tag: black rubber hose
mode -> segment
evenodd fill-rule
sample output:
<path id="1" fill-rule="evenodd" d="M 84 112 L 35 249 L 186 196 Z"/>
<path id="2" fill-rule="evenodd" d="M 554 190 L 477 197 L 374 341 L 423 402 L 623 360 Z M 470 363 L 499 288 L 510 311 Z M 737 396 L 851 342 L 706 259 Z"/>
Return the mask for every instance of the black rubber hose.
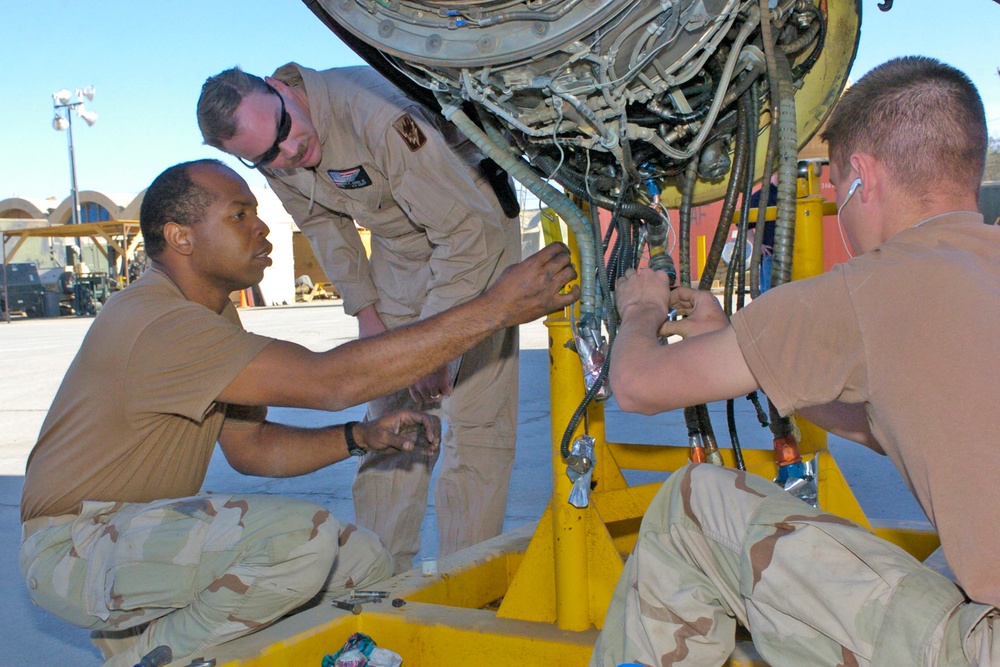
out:
<path id="1" fill-rule="evenodd" d="M 723 309 L 727 317 L 731 317 L 733 310 L 733 297 L 737 268 L 737 256 L 739 249 L 734 240 L 733 250 L 726 269 L 723 293 Z M 738 105 L 738 140 L 745 139 L 745 126 L 746 104 L 741 96 Z M 744 189 L 743 183 L 737 184 L 741 194 Z M 743 170 L 734 166 L 733 173 Z M 731 236 L 727 228 L 727 239 Z"/>
<path id="2" fill-rule="evenodd" d="M 823 50 L 827 33 L 827 23 L 826 18 L 818 7 L 810 5 L 810 9 L 816 14 L 819 25 L 819 30 L 814 49 L 804 61 L 795 67 L 794 74 L 796 78 L 800 78 L 812 68 Z"/>
<path id="3" fill-rule="evenodd" d="M 746 467 L 737 431 L 735 415 L 735 406 L 734 399 L 728 399 L 726 403 L 727 421 L 735 462 L 736 469 L 745 471 Z"/>
<path id="4" fill-rule="evenodd" d="M 653 209 L 633 201 L 624 201 L 619 202 L 594 192 L 588 192 L 585 177 L 571 167 L 564 164 L 559 171 L 557 180 L 572 194 L 581 199 L 591 201 L 608 210 L 617 210 L 616 206 L 626 216 L 650 222 L 662 221 L 662 215 Z M 534 159 L 535 164 L 545 172 L 549 173 L 554 170 L 557 164 L 553 158 L 545 155 L 539 155 Z M 616 182 L 616 186 L 621 184 Z"/>
<path id="5" fill-rule="evenodd" d="M 758 206 L 757 218 L 750 269 L 750 291 L 752 299 L 760 296 L 760 266 L 762 257 L 764 233 L 766 222 L 766 209 L 768 205 L 768 197 L 778 143 L 777 122 L 777 113 L 772 102 L 771 119 L 768 144 L 761 182 L 761 194 Z"/>
<path id="6" fill-rule="evenodd" d="M 753 188 L 760 112 L 761 112 L 757 90 L 757 85 L 755 82 L 743 96 L 747 106 L 746 120 L 749 145 L 748 147 L 747 170 L 742 198 L 741 214 L 737 232 L 736 247 L 740 250 L 737 260 L 737 286 L 736 309 L 740 310 L 744 306 L 745 300 L 747 260 L 744 249 L 749 226 L 749 215 Z"/>
<path id="7" fill-rule="evenodd" d="M 699 281 L 699 289 L 705 290 L 710 289 L 721 258 L 723 248 L 727 239 L 744 175 L 746 153 L 748 148 L 748 143 L 745 130 L 745 125 L 737 123 L 736 144 L 730 177 L 720 218 L 706 262 L 705 269 Z"/>
<path id="8" fill-rule="evenodd" d="M 697 413 L 699 426 L 706 452 L 718 449 L 717 442 L 706 403 L 695 407 Z"/>

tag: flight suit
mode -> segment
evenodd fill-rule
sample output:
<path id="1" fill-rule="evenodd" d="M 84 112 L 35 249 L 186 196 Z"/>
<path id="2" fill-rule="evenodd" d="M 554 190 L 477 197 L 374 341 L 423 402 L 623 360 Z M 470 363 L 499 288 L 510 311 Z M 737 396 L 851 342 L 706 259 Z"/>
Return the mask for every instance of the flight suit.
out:
<path id="1" fill-rule="evenodd" d="M 506 216 L 480 166 L 483 154 L 454 128 L 409 98 L 369 67 L 351 67 L 318 72 L 292 63 L 279 69 L 274 77 L 294 87 L 304 87 L 311 117 L 322 146 L 322 161 L 315 169 L 262 169 L 274 190 L 309 240 L 328 277 L 342 296 L 345 312 L 354 315 L 371 304 L 389 329 L 427 318 L 479 295 L 500 276 L 504 268 L 520 260 L 519 221 Z M 442 467 L 434 494 L 442 556 L 501 533 L 516 440 L 518 373 L 517 331 L 513 328 L 491 336 L 451 364 L 454 392 L 440 404 L 447 427 L 441 446 Z M 396 571 L 408 570 L 419 547 L 419 533 L 436 456 L 400 452 L 366 454 L 360 462 L 353 489 L 357 523 L 376 532 L 396 559 Z M 406 391 L 368 403 L 368 419 L 401 407 L 415 407 Z M 367 258 L 357 225 L 370 231 L 371 256 Z"/>

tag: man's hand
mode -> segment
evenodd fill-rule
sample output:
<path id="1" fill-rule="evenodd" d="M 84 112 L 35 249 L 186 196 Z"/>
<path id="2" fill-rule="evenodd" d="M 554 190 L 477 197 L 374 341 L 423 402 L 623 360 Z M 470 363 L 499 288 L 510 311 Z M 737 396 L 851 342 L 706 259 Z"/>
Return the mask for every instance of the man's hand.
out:
<path id="1" fill-rule="evenodd" d="M 359 447 L 369 451 L 381 451 L 390 450 L 411 451 L 418 447 L 424 449 L 428 455 L 432 455 L 437 451 L 441 437 L 441 422 L 437 417 L 425 413 L 408 410 L 400 410 L 383 416 L 375 420 L 358 423 L 354 428 L 354 435 Z"/>
<path id="2" fill-rule="evenodd" d="M 660 322 L 666 322 L 671 309 L 670 298 L 671 294 L 670 283 L 671 278 L 666 272 L 647 269 L 640 274 L 635 269 L 629 269 L 617 280 L 615 293 L 618 312 L 623 321 L 630 317 L 643 313 L 655 318 Z"/>
<path id="3" fill-rule="evenodd" d="M 659 336 L 677 335 L 687 338 L 716 331 L 725 328 L 729 323 L 728 319 L 717 298 L 709 290 L 698 290 L 685 287 L 678 287 L 670 293 L 670 305 L 683 319 L 664 322 L 659 329 Z"/>
<path id="4" fill-rule="evenodd" d="M 571 262 L 568 248 L 563 243 L 552 243 L 527 259 L 504 270 L 499 279 L 483 295 L 501 316 L 505 327 L 529 322 L 570 305 L 579 298 L 579 286 L 575 285 L 565 293 L 560 293 L 566 284 L 577 278 L 577 273 Z"/>
<path id="5" fill-rule="evenodd" d="M 450 365 L 445 365 L 428 375 L 409 387 L 410 394 L 414 401 L 424 406 L 439 403 L 443 397 L 450 395 L 452 388 L 452 381 L 450 369 Z"/>
<path id="6" fill-rule="evenodd" d="M 366 306 L 355 315 L 357 317 L 359 329 L 359 338 L 365 338 L 381 334 L 388 330 L 373 305 Z"/>

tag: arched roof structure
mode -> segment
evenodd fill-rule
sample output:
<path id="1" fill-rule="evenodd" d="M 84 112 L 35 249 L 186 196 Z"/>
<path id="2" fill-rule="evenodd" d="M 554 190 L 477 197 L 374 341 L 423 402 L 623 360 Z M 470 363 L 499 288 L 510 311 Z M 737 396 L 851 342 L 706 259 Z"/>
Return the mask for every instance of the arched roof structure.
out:
<path id="1" fill-rule="evenodd" d="M 109 220 L 130 219 L 122 216 L 127 203 L 131 201 L 131 195 L 109 195 L 98 191 L 86 190 L 78 193 L 80 206 L 93 202 L 108 211 Z M 73 203 L 71 198 L 67 197 L 47 216 L 51 225 L 71 224 L 72 220 L 72 209 Z"/>
<path id="2" fill-rule="evenodd" d="M 47 218 L 49 213 L 52 209 L 51 205 L 55 204 L 55 200 L 33 200 L 16 197 L 0 200 L 0 219 L 43 219 Z"/>

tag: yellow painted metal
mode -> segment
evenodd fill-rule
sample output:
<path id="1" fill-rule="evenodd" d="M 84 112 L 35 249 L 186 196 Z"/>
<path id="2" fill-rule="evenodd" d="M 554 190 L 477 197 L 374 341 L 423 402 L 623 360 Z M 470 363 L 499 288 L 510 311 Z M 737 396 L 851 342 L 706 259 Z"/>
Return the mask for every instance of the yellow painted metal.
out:
<path id="1" fill-rule="evenodd" d="M 512 620 L 499 619 L 490 611 L 465 609 L 459 614 L 453 609 L 437 605 L 410 602 L 398 610 L 384 603 L 376 610 L 371 606 L 359 616 L 344 616 L 325 625 L 264 647 L 252 657 L 223 663 L 224 667 L 299 667 L 305 665 L 319 666 L 324 656 L 336 652 L 353 632 L 362 632 L 376 639 L 377 643 L 400 654 L 405 665 L 433 665 L 437 667 L 466 667 L 471 664 L 484 667 L 509 667 L 513 665 L 543 665 L 557 667 L 581 667 L 589 660 L 596 631 L 584 633 L 563 631 L 551 625 Z"/>
<path id="2" fill-rule="evenodd" d="M 586 511 L 572 506 L 568 501 L 573 484 L 566 475 L 560 449 L 564 429 L 584 397 L 585 391 L 579 358 L 572 346 L 573 337 L 569 319 L 550 317 L 546 322 L 549 332 L 549 349 L 552 378 L 560 378 L 560 382 L 553 381 L 550 385 L 553 461 L 553 494 L 550 506 L 553 532 L 555 575 L 556 623 L 561 629 L 582 630 L 592 625 L 589 611 L 588 571 L 586 557 L 588 532 Z M 572 435 L 574 439 L 583 433 L 584 423 L 581 419 Z"/>
<path id="3" fill-rule="evenodd" d="M 699 235 L 697 238 L 697 268 L 698 280 L 699 280 L 704 271 L 707 260 L 707 241 L 705 235 Z"/>
<path id="4" fill-rule="evenodd" d="M 899 546 L 917 559 L 923 561 L 935 551 L 940 545 L 940 539 L 935 531 L 923 529 L 894 527 L 888 526 L 875 526 L 872 531 L 880 537 Z"/>
<path id="5" fill-rule="evenodd" d="M 519 567 L 497 611 L 497 617 L 553 624 L 556 620 L 555 569 L 554 544 L 554 522 L 552 516 L 552 499 L 539 521 Z"/>
<path id="6" fill-rule="evenodd" d="M 824 271 L 823 240 L 823 209 L 824 199 L 818 195 L 819 186 L 817 165 L 809 165 L 804 178 L 798 178 L 798 198 L 796 202 L 796 213 L 791 275 L 793 280 L 800 280 L 819 275 Z M 828 438 L 825 431 L 798 415 L 793 415 L 792 419 L 799 431 L 799 450 L 804 455 L 827 449 Z"/>
<path id="7" fill-rule="evenodd" d="M 796 214 L 792 263 L 792 280 L 800 280 L 822 274 L 824 270 L 823 247 L 823 198 L 816 196 L 810 195 L 798 199 L 796 203 Z"/>

